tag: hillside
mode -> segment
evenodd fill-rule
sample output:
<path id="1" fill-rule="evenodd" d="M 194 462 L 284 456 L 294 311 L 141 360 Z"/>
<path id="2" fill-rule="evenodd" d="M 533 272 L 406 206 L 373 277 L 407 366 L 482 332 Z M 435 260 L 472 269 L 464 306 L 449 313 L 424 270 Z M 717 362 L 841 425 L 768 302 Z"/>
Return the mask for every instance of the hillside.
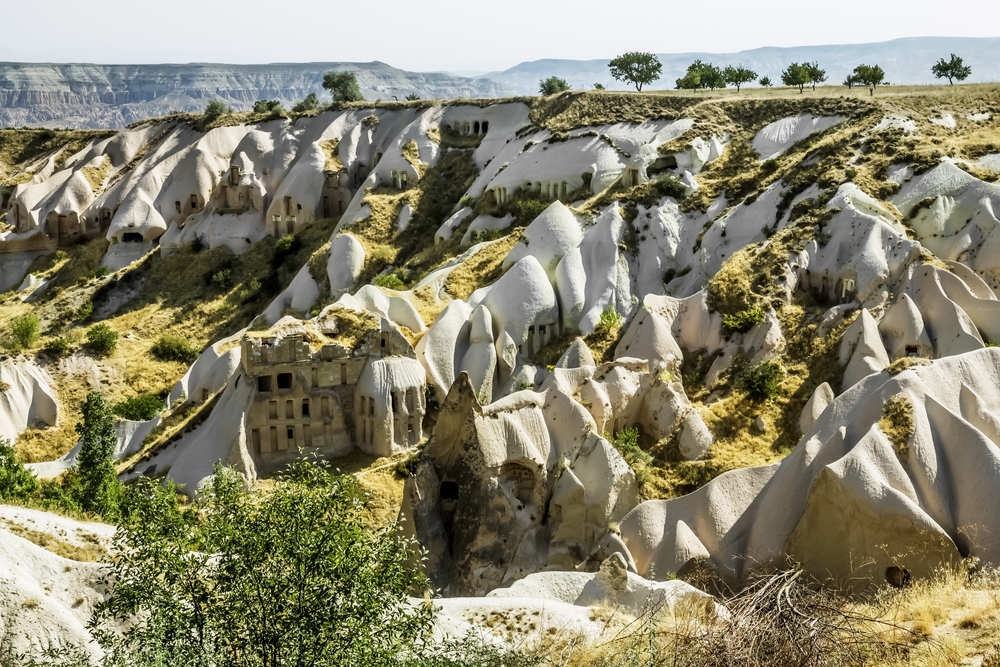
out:
<path id="1" fill-rule="evenodd" d="M 8 185 L 0 244 L 0 323 L 8 353 L 0 363 L 0 429 L 40 477 L 56 478 L 75 464 L 79 407 L 90 390 L 117 406 L 142 396 L 154 413 L 118 423 L 115 454 L 121 479 L 166 478 L 196 496 L 221 460 L 259 490 L 299 454 L 315 455 L 359 476 L 384 521 L 395 519 L 429 552 L 422 566 L 443 598 L 443 629 L 504 634 L 476 616 L 554 605 L 536 630 L 572 627 L 586 637 L 610 627 L 597 602 L 613 598 L 628 614 L 642 616 L 641 598 L 705 600 L 676 578 L 724 596 L 791 562 L 832 588 L 858 593 L 932 580 L 986 615 L 980 625 L 964 626 L 958 607 L 895 618 L 915 656 L 947 642 L 961 655 L 980 659 L 992 646 L 982 629 L 995 622 L 995 581 L 935 579 L 943 568 L 986 575 L 1000 565 L 996 504 L 1000 478 L 1000 299 L 1000 94 L 992 86 L 968 85 L 874 95 L 771 93 L 766 98 L 579 92 L 544 98 L 362 103 L 298 117 L 174 114 L 108 133 L 1 131 L 0 158 Z M 37 316 L 38 336 L 18 341 L 14 321 Z M 104 324 L 118 335 L 116 349 L 102 349 L 93 331 Z"/>
<path id="2" fill-rule="evenodd" d="M 819 62 L 827 71 L 829 83 L 839 83 L 859 64 L 879 64 L 886 71 L 886 80 L 894 84 L 909 85 L 937 84 L 929 68 L 938 60 L 954 52 L 963 57 L 966 64 L 973 67 L 968 83 L 1000 81 L 1000 38 L 916 37 L 868 44 L 839 44 L 793 47 L 765 47 L 733 53 L 714 53 L 702 52 L 657 54 L 663 65 L 662 77 L 652 87 L 672 89 L 677 78 L 682 77 L 690 63 L 698 59 L 720 66 L 742 64 L 763 76 L 769 76 L 776 84 L 780 82 L 780 72 L 793 62 Z M 511 87 L 519 94 L 537 94 L 539 81 L 553 75 L 565 78 L 574 89 L 592 89 L 596 82 L 608 88 L 622 87 L 622 83 L 612 80 L 606 64 L 616 54 L 609 54 L 608 58 L 582 61 L 550 59 L 522 63 L 506 70 L 487 73 L 484 77 Z"/>
<path id="3" fill-rule="evenodd" d="M 148 65 L 117 65 L 26 63 L 0 63 L 0 127 L 37 126 L 83 128 L 120 128 L 137 121 L 174 112 L 202 112 L 209 100 L 219 99 L 239 111 L 248 111 L 256 100 L 277 99 L 289 108 L 310 93 L 325 94 L 321 87 L 323 75 L 332 70 L 354 72 L 365 99 L 403 99 L 411 93 L 427 99 L 497 97 L 513 93 L 509 87 L 484 79 L 471 79 L 436 73 L 407 72 L 379 62 L 366 63 L 280 63 L 260 65 L 239 65 L 204 63 Z"/>

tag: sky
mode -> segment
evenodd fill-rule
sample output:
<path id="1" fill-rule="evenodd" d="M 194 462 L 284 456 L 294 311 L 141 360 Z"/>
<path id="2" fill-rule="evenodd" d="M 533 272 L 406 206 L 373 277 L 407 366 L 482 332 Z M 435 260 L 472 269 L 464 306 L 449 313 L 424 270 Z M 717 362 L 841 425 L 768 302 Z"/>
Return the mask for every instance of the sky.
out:
<path id="1" fill-rule="evenodd" d="M 5 29 L 0 61 L 118 63 L 123 64 L 209 62 L 235 63 L 380 61 L 411 71 L 483 72 L 506 69 L 519 63 L 544 58 L 585 59 L 609 58 L 628 49 L 674 54 L 693 51 L 727 53 L 760 47 L 874 42 L 913 36 L 993 37 L 1000 33 L 1000 3 L 995 0 L 950 0 L 944 5 L 937 0 L 838 0 L 833 4 L 796 0 L 716 0 L 710 3 L 655 0 L 547 2 L 543 0 L 486 0 L 455 2 L 448 0 L 349 2 L 342 0 L 174 0 L 154 3 L 147 0 L 49 0 L 8 4 L 0 20 Z"/>

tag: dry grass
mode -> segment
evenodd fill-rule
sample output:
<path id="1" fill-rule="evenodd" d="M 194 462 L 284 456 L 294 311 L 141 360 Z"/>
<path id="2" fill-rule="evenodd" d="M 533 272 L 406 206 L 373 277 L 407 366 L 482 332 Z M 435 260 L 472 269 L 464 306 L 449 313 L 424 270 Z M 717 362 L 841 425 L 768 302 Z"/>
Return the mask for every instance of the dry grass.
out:
<path id="1" fill-rule="evenodd" d="M 95 195 L 100 193 L 113 168 L 111 161 L 107 155 L 103 155 L 97 167 L 88 166 L 81 168 L 81 172 L 91 186 Z"/>
<path id="2" fill-rule="evenodd" d="M 37 545 L 61 557 L 80 562 L 97 562 L 107 553 L 95 535 L 84 531 L 79 531 L 79 535 L 88 543 L 84 545 L 78 545 L 52 534 L 38 530 L 8 519 L 0 519 L 0 524 L 4 529 Z"/>
<path id="3" fill-rule="evenodd" d="M 523 228 L 516 228 L 507 235 L 493 242 L 478 251 L 474 255 L 457 266 L 450 272 L 445 282 L 445 290 L 456 299 L 465 300 L 476 290 L 493 283 L 501 277 L 503 261 L 520 239 Z"/>
<path id="4" fill-rule="evenodd" d="M 414 140 L 410 140 L 401 147 L 401 153 L 404 158 L 414 169 L 417 173 L 418 177 L 423 177 L 427 169 L 427 165 L 420 160 L 419 151 L 417 144 Z"/>
<path id="5" fill-rule="evenodd" d="M 906 453 L 909 441 L 914 432 L 913 406 L 906 396 L 897 395 L 890 398 L 883 407 L 883 414 L 879 421 L 879 427 L 892 443 L 896 451 L 901 455 Z"/>
<path id="6" fill-rule="evenodd" d="M 337 173 L 344 169 L 344 165 L 340 160 L 337 153 L 339 142 L 339 137 L 319 142 L 319 146 L 324 152 L 326 156 L 325 170 Z"/>
<path id="7" fill-rule="evenodd" d="M 17 128 L 0 128 L 0 182 L 6 185 L 14 185 L 28 181 L 33 174 L 22 168 L 46 156 L 59 152 L 60 157 L 64 160 L 86 147 L 90 142 L 112 136 L 116 131 L 104 130 L 64 130 Z"/>

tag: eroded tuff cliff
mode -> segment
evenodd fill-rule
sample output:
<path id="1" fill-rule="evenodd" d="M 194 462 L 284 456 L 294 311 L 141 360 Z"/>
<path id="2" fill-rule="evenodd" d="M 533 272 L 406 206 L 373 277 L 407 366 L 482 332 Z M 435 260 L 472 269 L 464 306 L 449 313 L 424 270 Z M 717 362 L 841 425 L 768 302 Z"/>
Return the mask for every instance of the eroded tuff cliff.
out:
<path id="1" fill-rule="evenodd" d="M 441 587 L 478 593 L 546 569 L 587 570 L 619 552 L 628 566 L 657 578 L 704 566 L 737 583 L 748 575 L 742 564 L 796 558 L 819 575 L 847 577 L 857 557 L 870 564 L 867 578 L 919 575 L 964 555 L 1000 564 L 1000 546 L 969 531 L 996 534 L 995 518 L 976 509 L 993 502 L 1000 462 L 1000 403 L 991 388 L 1000 374 L 1000 248 L 997 93 L 974 86 L 902 96 L 717 100 L 669 95 L 578 94 L 494 102 L 358 104 L 305 117 L 164 118 L 19 157 L 0 244 L 9 293 L 1 315 L 37 314 L 44 338 L 27 356 L 46 369 L 62 406 L 72 405 L 89 383 L 116 400 L 142 391 L 169 394 L 163 425 L 134 424 L 120 434 L 126 474 L 164 474 L 195 489 L 221 458 L 252 476 L 302 442 L 333 458 L 346 450 L 414 457 L 405 498 L 414 533 L 432 551 Z M 20 449 L 27 454 L 64 455 L 72 443 L 72 410 L 57 420 L 16 421 Z M 98 359 L 77 341 L 97 321 L 122 333 L 120 351 Z M 325 343 L 351 312 L 371 315 L 367 346 Z M 205 350 L 193 365 L 159 359 L 153 348 L 166 332 Z M 10 381 L 10 415 L 29 415 L 27 387 L 51 381 L 32 367 Z M 72 463 L 73 452 L 39 471 L 55 474 Z M 57 337 L 66 344 L 59 354 L 35 350 Z M 425 433 L 430 438 L 419 454 L 409 447 Z"/>
<path id="2" fill-rule="evenodd" d="M 202 63 L 146 65 L 53 64 L 49 63 L 0 63 L 0 127 L 31 125 L 80 128 L 119 128 L 138 120 L 166 114 L 172 111 L 202 111 L 209 100 L 218 99 L 238 110 L 249 110 L 257 99 L 277 99 L 287 107 L 311 93 L 324 94 L 321 85 L 324 73 L 333 70 L 355 72 L 365 99 L 402 99 L 413 93 L 425 99 L 500 97 L 513 93 L 508 86 L 485 79 L 472 79 L 440 73 L 421 73 L 404 71 L 379 62 L 366 63 L 304 63 L 240 65 Z"/>

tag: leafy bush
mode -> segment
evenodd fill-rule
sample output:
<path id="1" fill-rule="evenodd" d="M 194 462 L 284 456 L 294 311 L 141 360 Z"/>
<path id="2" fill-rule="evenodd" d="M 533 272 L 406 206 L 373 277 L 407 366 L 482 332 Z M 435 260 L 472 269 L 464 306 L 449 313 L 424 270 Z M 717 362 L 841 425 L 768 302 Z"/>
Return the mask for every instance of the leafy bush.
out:
<path id="1" fill-rule="evenodd" d="M 500 229 L 494 228 L 487 228 L 473 231 L 472 236 L 472 240 L 474 244 L 496 240 L 502 237 L 503 233 Z"/>
<path id="2" fill-rule="evenodd" d="M 411 655 L 429 629 L 433 611 L 431 604 L 410 604 L 409 593 L 426 587 L 427 580 L 412 563 L 418 545 L 404 537 L 396 526 L 373 528 L 364 491 L 352 475 L 337 476 L 318 465 L 297 461 L 266 496 L 246 494 L 240 474 L 218 465 L 194 512 L 177 508 L 174 487 L 141 477 L 125 499 L 109 575 L 116 582 L 105 600 L 97 604 L 92 624 L 109 664 L 165 664 L 159 658 L 169 655 L 171 664 L 264 666 L 285 665 L 395 665 L 401 656 Z M 119 619 L 133 620 L 124 629 Z"/>
<path id="3" fill-rule="evenodd" d="M 554 95 L 571 89 L 566 80 L 555 76 L 550 76 L 550 77 L 539 82 L 539 93 L 544 96 Z"/>
<path id="4" fill-rule="evenodd" d="M 279 238 L 275 245 L 275 257 L 285 257 L 298 251 L 301 246 L 301 242 L 299 238 L 291 234 L 289 234 Z"/>
<path id="5" fill-rule="evenodd" d="M 191 243 L 191 249 L 193 253 L 197 253 L 202 251 L 206 246 L 203 237 L 199 235 L 195 235 Z"/>
<path id="6" fill-rule="evenodd" d="M 518 225 L 527 225 L 540 215 L 549 205 L 544 202 L 532 199 L 519 200 L 515 205 L 516 209 L 516 217 Z"/>
<path id="7" fill-rule="evenodd" d="M 162 398 L 154 394 L 145 393 L 132 397 L 116 404 L 112 408 L 112 412 L 116 415 L 124 419 L 134 421 L 148 421 L 164 410 L 164 402 Z"/>
<path id="8" fill-rule="evenodd" d="M 376 276 L 373 282 L 374 285 L 380 287 L 393 290 L 405 290 L 405 283 L 394 273 L 386 273 Z"/>
<path id="9" fill-rule="evenodd" d="M 756 325 L 764 321 L 765 317 L 765 313 L 759 308 L 751 308 L 735 314 L 727 314 L 723 316 L 723 327 L 727 332 L 734 333 L 746 333 Z"/>
<path id="10" fill-rule="evenodd" d="M 633 470 L 639 485 L 643 486 L 649 478 L 648 466 L 652 461 L 652 456 L 638 445 L 639 433 L 637 427 L 631 427 L 618 432 L 610 441 L 614 447 Z"/>
<path id="11" fill-rule="evenodd" d="M 232 284 L 232 268 L 223 268 L 216 272 L 211 277 L 211 283 L 216 287 L 222 289 L 229 288 Z"/>
<path id="12" fill-rule="evenodd" d="M 747 366 L 737 373 L 734 384 L 736 388 L 745 391 L 753 400 L 764 401 L 777 396 L 780 392 L 785 373 L 781 365 L 775 362 L 768 361 Z"/>
<path id="13" fill-rule="evenodd" d="M 417 101 L 421 99 L 419 95 L 411 93 L 411 94 L 406 95 L 405 100 L 408 101 Z"/>
<path id="14" fill-rule="evenodd" d="M 62 337 L 58 337 L 48 340 L 43 348 L 45 353 L 53 357 L 61 357 L 67 355 L 71 346 L 69 341 Z"/>
<path id="15" fill-rule="evenodd" d="M 88 300 L 81 305 L 75 312 L 75 319 L 82 322 L 87 320 L 93 314 L 93 303 Z"/>
<path id="16" fill-rule="evenodd" d="M 283 108 L 281 102 L 277 100 L 257 100 L 253 106 L 253 112 L 258 113 L 270 113 L 276 115 L 283 113 Z"/>
<path id="17" fill-rule="evenodd" d="M 204 114 L 206 120 L 213 120 L 224 114 L 233 112 L 231 111 L 233 110 L 220 100 L 211 100 L 206 106 Z"/>
<path id="18" fill-rule="evenodd" d="M 30 498 L 36 491 L 38 483 L 33 473 L 26 468 L 7 439 L 0 438 L 0 500 L 23 499 Z"/>
<path id="19" fill-rule="evenodd" d="M 110 269 L 102 264 L 96 267 L 90 271 L 86 276 L 90 279 L 99 279 L 105 277 L 110 274 Z"/>
<path id="20" fill-rule="evenodd" d="M 617 311 L 616 307 L 613 304 L 608 306 L 602 311 L 598 325 L 598 328 L 610 331 L 616 329 L 621 326 L 624 320 L 622 316 Z"/>
<path id="21" fill-rule="evenodd" d="M 296 113 L 301 113 L 314 110 L 320 107 L 318 97 L 315 93 L 309 93 L 304 99 L 294 104 L 291 110 Z"/>
<path id="22" fill-rule="evenodd" d="M 670 196 L 677 200 L 680 200 L 686 197 L 687 190 L 681 180 L 666 173 L 661 173 L 658 177 L 655 186 L 658 192 L 664 196 Z"/>
<path id="23" fill-rule="evenodd" d="M 160 337 L 156 343 L 151 347 L 151 353 L 160 360 L 169 361 L 176 361 L 186 363 L 192 363 L 197 359 L 199 352 L 195 349 L 184 339 L 180 337 L 168 335 L 165 335 Z"/>
<path id="24" fill-rule="evenodd" d="M 10 327 L 11 345 L 13 349 L 18 350 L 32 347 L 39 340 L 40 323 L 39 318 L 33 313 L 25 313 L 25 314 L 12 318 Z"/>
<path id="25" fill-rule="evenodd" d="M 112 354 L 117 348 L 117 342 L 120 335 L 106 324 L 100 323 L 89 328 L 86 334 L 88 345 L 92 350 L 101 354 L 106 355 Z"/>

